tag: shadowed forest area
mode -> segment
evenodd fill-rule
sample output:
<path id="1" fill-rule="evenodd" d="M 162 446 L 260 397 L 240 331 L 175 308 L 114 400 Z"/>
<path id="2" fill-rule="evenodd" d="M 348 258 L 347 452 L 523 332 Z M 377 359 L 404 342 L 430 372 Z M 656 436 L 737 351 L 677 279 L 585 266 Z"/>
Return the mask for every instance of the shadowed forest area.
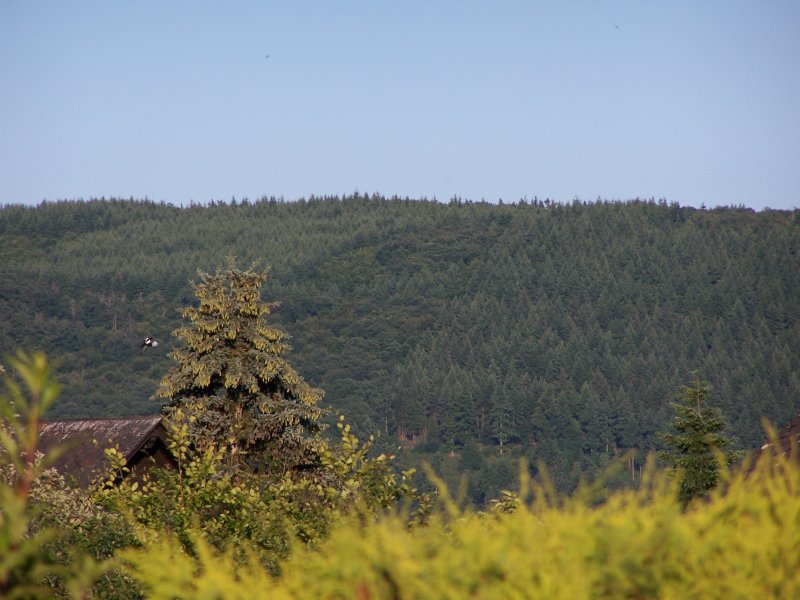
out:
<path id="1" fill-rule="evenodd" d="M 535 200 L 502 205 L 454 200 L 446 203 L 357 195 L 285 202 L 271 198 L 180 207 L 146 201 L 103 199 L 0 208 L 0 350 L 10 353 L 19 347 L 46 350 L 64 390 L 49 417 L 91 417 L 154 414 L 161 408 L 153 393 L 170 366 L 183 307 L 193 303 L 191 282 L 233 255 L 243 267 L 254 261 L 272 270 L 262 299 L 278 302 L 271 321 L 290 335 L 290 361 L 310 384 L 326 391 L 323 403 L 346 415 L 360 435 L 380 432 L 377 448 L 407 447 L 397 459 L 408 466 L 426 459 L 455 490 L 462 473 L 469 474 L 468 498 L 480 504 L 513 484 L 519 456 L 546 464 L 558 488 L 573 489 L 581 476 L 592 476 L 630 448 L 639 451 L 626 477 L 635 477 L 646 452 L 660 447 L 657 435 L 668 421 L 676 388 L 694 375 L 712 384 L 711 403 L 722 410 L 739 449 L 758 448 L 763 442 L 762 416 L 781 426 L 800 410 L 800 211 L 701 210 L 655 201 L 556 204 Z M 158 339 L 158 348 L 139 348 L 146 335 Z"/>

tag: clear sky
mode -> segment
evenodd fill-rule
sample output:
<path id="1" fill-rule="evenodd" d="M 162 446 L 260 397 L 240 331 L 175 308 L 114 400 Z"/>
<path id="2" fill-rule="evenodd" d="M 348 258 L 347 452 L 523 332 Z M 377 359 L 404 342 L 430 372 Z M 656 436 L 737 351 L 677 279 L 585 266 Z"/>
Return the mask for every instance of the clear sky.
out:
<path id="1" fill-rule="evenodd" d="M 430 198 L 514 201 L 527 196 L 561 201 L 660 197 L 686 205 L 745 205 L 756 209 L 800 207 L 800 0 L 766 0 L 406 1 L 95 1 L 1 0 L 0 5 L 0 204 L 108 196 L 144 198 L 176 204 L 271 196 L 286 198 L 359 192 Z"/>

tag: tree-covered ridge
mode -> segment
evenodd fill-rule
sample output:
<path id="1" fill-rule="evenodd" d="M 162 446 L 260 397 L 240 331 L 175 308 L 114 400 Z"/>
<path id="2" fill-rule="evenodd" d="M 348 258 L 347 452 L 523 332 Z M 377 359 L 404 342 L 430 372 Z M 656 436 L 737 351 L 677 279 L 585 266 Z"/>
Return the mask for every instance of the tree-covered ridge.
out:
<path id="1" fill-rule="evenodd" d="M 673 392 L 692 370 L 713 385 L 713 403 L 721 408 L 741 446 L 754 448 L 762 443 L 761 416 L 782 424 L 800 408 L 800 215 L 799 211 L 697 210 L 660 202 L 550 204 L 537 201 L 505 205 L 453 201 L 448 204 L 355 195 L 285 203 L 272 199 L 180 208 L 148 202 L 108 201 L 48 203 L 32 209 L 14 206 L 0 209 L 0 336 L 3 348 L 41 347 L 60 360 L 60 377 L 66 385 L 60 415 L 89 416 L 156 412 L 159 403 L 149 399 L 168 366 L 169 333 L 179 325 L 181 306 L 192 302 L 190 280 L 232 254 L 243 264 L 257 259 L 273 268 L 264 300 L 281 302 L 274 315 L 276 326 L 292 333 L 290 357 L 309 383 L 326 391 L 326 400 L 352 418 L 361 432 L 382 431 L 386 441 L 401 433 L 431 452 L 457 453 L 440 471 L 493 459 L 472 452 L 474 442 L 546 460 L 556 475 L 591 471 L 621 448 L 652 448 L 667 419 Z M 140 353 L 137 346 L 146 334 L 163 339 L 161 353 Z"/>

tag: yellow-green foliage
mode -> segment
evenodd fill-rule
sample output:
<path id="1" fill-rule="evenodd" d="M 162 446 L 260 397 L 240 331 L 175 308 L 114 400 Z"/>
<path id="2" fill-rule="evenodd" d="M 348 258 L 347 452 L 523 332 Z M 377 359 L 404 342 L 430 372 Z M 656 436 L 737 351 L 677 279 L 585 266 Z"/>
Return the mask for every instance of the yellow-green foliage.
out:
<path id="1" fill-rule="evenodd" d="M 252 565 L 237 568 L 232 560 L 207 548 L 199 553 L 199 565 L 185 557 L 177 544 L 126 552 L 132 573 L 150 590 L 150 597 L 311 598 L 549 598 L 800 598 L 800 468 L 784 457 L 777 457 L 774 468 L 764 462 L 749 476 L 741 474 L 726 478 L 708 500 L 681 510 L 673 483 L 653 470 L 641 489 L 615 492 L 602 503 L 592 502 L 589 494 L 579 493 L 570 498 L 558 498 L 544 487 L 524 482 L 519 503 L 507 499 L 488 515 L 460 511 L 447 499 L 425 527 L 409 527 L 403 515 L 388 516 L 365 524 L 345 519 L 335 526 L 328 539 L 315 548 L 298 545 L 273 580 Z M 184 588 L 169 583 L 180 581 Z"/>
<path id="2" fill-rule="evenodd" d="M 128 470 L 124 456 L 115 448 L 106 449 L 108 471 L 95 491 L 94 498 L 99 504 L 127 517 L 138 535 L 138 541 L 145 546 L 158 543 L 163 531 L 169 531 L 181 543 L 184 550 L 194 555 L 205 543 L 219 550 L 231 550 L 239 561 L 247 550 L 256 555 L 261 563 L 276 571 L 288 554 L 293 538 L 313 546 L 323 540 L 340 515 L 357 513 L 363 517 L 383 512 L 404 498 L 426 500 L 410 483 L 413 469 L 396 475 L 391 464 L 391 455 L 369 456 L 375 440 L 371 437 L 363 443 L 354 435 L 342 416 L 337 423 L 341 438 L 337 444 L 321 439 L 318 448 L 320 469 L 308 472 L 288 472 L 280 477 L 243 471 L 233 472 L 225 468 L 233 451 L 226 445 L 216 447 L 209 444 L 200 451 L 192 448 L 181 408 L 172 413 L 176 421 L 170 424 L 169 447 L 179 466 L 176 470 L 154 471 L 152 477 L 146 474 L 139 480 L 123 477 Z"/>
<path id="3" fill-rule="evenodd" d="M 86 504 L 59 514 L 59 507 L 51 505 L 76 499 L 52 483 L 59 477 L 46 470 L 47 460 L 55 459 L 56 451 L 45 457 L 38 455 L 38 426 L 41 416 L 58 395 L 59 387 L 51 378 L 49 365 L 43 353 L 26 354 L 21 351 L 8 359 L 21 384 L 10 376 L 4 379 L 6 391 L 0 397 L 0 598 L 53 598 L 57 592 L 72 597 L 83 597 L 92 584 L 106 572 L 106 566 L 98 563 L 88 554 L 64 552 L 60 546 L 68 543 L 66 527 L 54 527 L 69 524 L 77 533 L 94 511 Z"/>

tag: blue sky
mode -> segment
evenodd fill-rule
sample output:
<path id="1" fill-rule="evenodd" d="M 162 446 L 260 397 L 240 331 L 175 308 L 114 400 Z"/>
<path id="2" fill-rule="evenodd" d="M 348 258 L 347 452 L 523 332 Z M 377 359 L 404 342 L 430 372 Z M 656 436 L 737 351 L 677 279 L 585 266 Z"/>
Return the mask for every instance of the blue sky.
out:
<path id="1" fill-rule="evenodd" d="M 144 198 L 178 204 L 270 196 L 297 197 L 362 192 L 448 200 L 451 196 L 507 202 L 537 196 L 561 201 L 653 197 L 695 206 L 744 205 L 757 209 L 800 207 L 800 1 L 507 1 L 177 2 L 63 2 L 2 0 L 0 14 L 0 204 L 108 196 Z"/>

